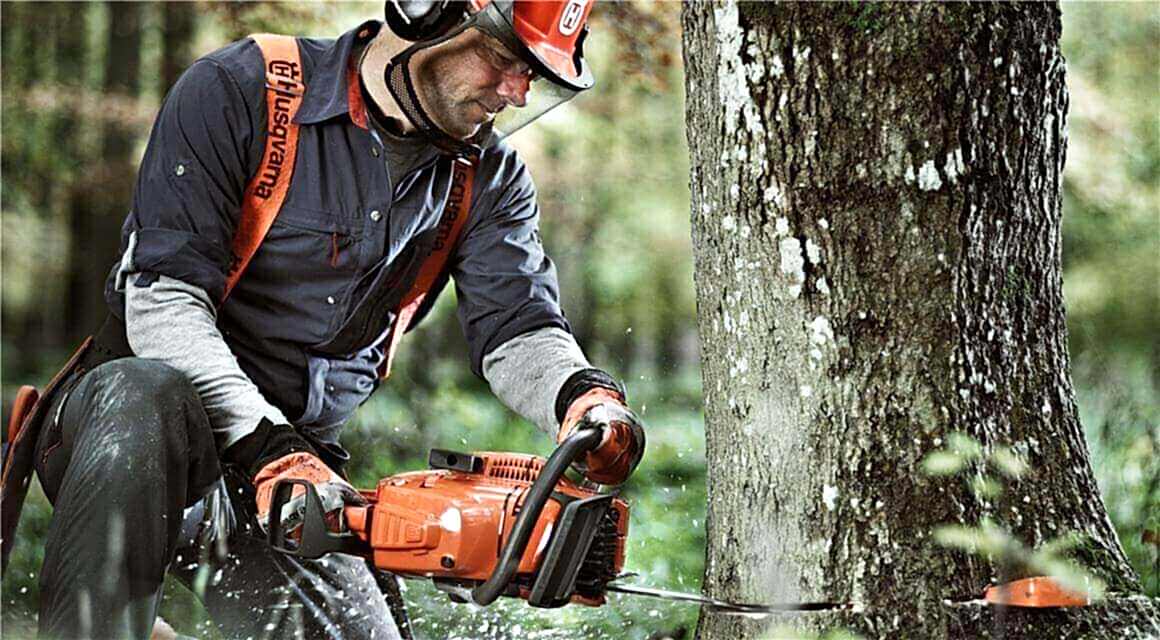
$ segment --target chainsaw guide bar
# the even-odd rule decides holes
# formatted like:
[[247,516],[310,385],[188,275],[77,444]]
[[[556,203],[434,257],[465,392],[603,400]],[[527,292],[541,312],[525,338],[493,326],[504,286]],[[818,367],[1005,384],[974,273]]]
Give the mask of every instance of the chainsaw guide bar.
[[840,604],[817,602],[756,604],[730,602],[702,595],[640,586],[610,583],[605,586],[606,591],[657,598],[668,601],[679,601],[699,604],[719,613],[738,615],[748,615],[759,616],[777,613],[784,613],[854,609],[854,604]]

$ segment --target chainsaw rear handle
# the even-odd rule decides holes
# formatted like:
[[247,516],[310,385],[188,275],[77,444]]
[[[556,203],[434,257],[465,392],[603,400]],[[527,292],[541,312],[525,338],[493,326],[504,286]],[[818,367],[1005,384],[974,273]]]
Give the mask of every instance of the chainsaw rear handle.
[[489,605],[505,592],[510,582],[515,575],[540,515],[555,489],[557,483],[563,476],[572,463],[597,446],[603,438],[603,427],[596,425],[589,427],[582,426],[555,449],[528,490],[520,511],[507,542],[504,546],[498,564],[490,577],[472,590],[472,600],[477,604],[483,606]]
[[[337,552],[359,555],[362,551],[362,540],[353,533],[333,533],[327,528],[323,505],[315,487],[311,482],[301,479],[285,479],[278,481],[271,498],[267,527],[267,538],[270,545],[284,554],[305,558],[317,558],[327,553]],[[299,540],[286,536],[281,516],[284,506],[293,499],[293,492],[296,485],[304,488],[304,501]]]

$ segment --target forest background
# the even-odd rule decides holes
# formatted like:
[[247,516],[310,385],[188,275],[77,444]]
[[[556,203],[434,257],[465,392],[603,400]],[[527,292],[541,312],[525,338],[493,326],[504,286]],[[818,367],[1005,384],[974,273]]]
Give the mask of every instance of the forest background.
[[[592,361],[622,377],[649,430],[649,452],[625,493],[633,506],[627,569],[640,574],[640,584],[691,591],[699,589],[704,559],[705,459],[688,209],[688,178],[679,18],[677,2],[617,2],[596,7],[588,48],[598,79],[598,87],[511,138],[529,165],[539,189],[543,241],[559,269],[565,311]],[[381,12],[381,3],[284,4],[236,3],[4,3],[0,5],[2,96],[2,397],[7,408],[18,384],[45,382],[84,335],[96,329],[104,315],[100,286],[113,261],[136,169],[153,118],[168,87],[192,60],[246,34],[266,31],[332,37]],[[1160,5],[1153,3],[1065,3],[1063,44],[1071,98],[1064,192],[1064,289],[1077,402],[1104,500],[1123,544],[1149,595],[1160,596],[1160,180]],[[410,337],[391,381],[364,406],[344,434],[355,485],[371,487],[382,475],[423,468],[429,447],[549,453],[552,443],[493,399],[485,383],[470,374],[450,290],[427,322]],[[452,604],[426,583],[411,581],[405,591],[419,638],[654,638],[692,636],[697,607],[613,595],[604,609],[534,610],[515,600],[482,609]],[[2,586],[3,627],[8,638],[30,635],[35,626],[38,572],[51,510],[39,489],[33,489],[20,531],[16,555]],[[177,584],[168,584],[161,614],[181,632],[204,638],[219,638],[194,596]]]

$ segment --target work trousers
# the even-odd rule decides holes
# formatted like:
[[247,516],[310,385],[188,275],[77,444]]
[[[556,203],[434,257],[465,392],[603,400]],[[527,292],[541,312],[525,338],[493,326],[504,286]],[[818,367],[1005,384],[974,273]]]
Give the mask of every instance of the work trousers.
[[198,594],[224,638],[315,638],[398,639],[400,635],[376,578],[361,558],[333,553],[319,560],[298,560],[269,548],[254,520],[253,489],[240,472],[227,466],[223,477],[206,414],[192,385],[182,373],[160,362],[138,358],[124,358],[107,362],[69,382],[48,409],[37,446],[36,467],[41,484],[54,507],[40,579],[39,627],[41,638],[148,638],[156,615],[164,576],[168,570]]

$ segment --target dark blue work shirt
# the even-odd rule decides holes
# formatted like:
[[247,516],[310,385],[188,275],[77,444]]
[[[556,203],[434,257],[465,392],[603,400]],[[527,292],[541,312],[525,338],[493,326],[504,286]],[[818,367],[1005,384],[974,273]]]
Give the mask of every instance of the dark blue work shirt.
[[[237,286],[218,312],[218,325],[240,365],[271,403],[315,441],[336,442],[338,429],[377,386],[376,370],[384,355],[384,339],[403,288],[418,265],[419,245],[433,232],[449,193],[452,162],[432,149],[405,175],[392,175],[383,139],[368,127],[353,67],[355,53],[379,31],[380,23],[370,21],[336,39],[299,39],[306,89],[296,120],[300,127],[293,179],[282,209]],[[160,110],[139,171],[132,206],[122,231],[122,253],[136,235],[131,262],[135,271],[172,277],[204,289],[214,301],[221,298],[244,191],[258,167],[266,139],[266,94],[261,51],[247,38],[197,60],[174,85]],[[540,327],[569,327],[560,310],[555,269],[540,245],[535,190],[527,169],[511,148],[499,142],[484,151],[476,171],[469,217],[448,269],[458,292],[458,315],[468,343],[473,372],[481,374],[483,356],[509,339]],[[105,290],[112,313],[124,318],[124,295],[115,288],[116,265]],[[416,321],[428,310],[447,280],[445,273],[429,296]]]

